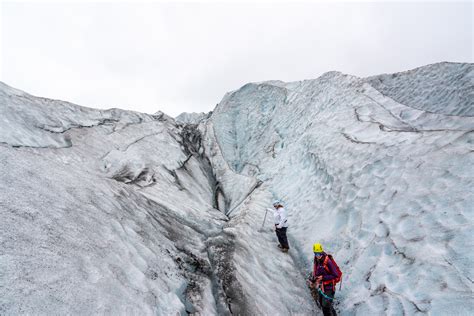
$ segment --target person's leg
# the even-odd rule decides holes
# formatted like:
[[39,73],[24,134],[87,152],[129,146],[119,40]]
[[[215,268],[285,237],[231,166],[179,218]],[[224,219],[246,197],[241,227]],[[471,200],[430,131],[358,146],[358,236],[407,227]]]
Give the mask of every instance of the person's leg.
[[323,296],[318,290],[317,294],[318,292],[318,300],[319,306],[322,310],[323,308],[323,304],[322,306],[323,302]]
[[325,294],[325,296],[330,297],[330,299],[325,297],[324,296],[320,294],[322,298],[321,305],[323,312],[324,316],[331,316],[335,315],[335,312],[332,305],[333,304],[333,300],[335,293],[334,291],[327,291],[323,294]]
[[285,227],[280,230],[282,230],[281,234],[282,236],[281,240],[282,248],[287,249],[289,249],[289,246],[287,236],[287,227]]
[[281,229],[276,228],[275,231],[280,245],[283,247],[282,240],[282,236]]

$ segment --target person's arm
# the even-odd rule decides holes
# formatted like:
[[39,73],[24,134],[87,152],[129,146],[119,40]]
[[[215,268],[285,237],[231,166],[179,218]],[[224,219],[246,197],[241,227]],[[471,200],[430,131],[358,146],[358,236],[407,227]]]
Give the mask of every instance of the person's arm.
[[282,207],[283,208],[279,208],[278,211],[280,216],[280,220],[277,226],[277,228],[282,228],[284,223],[287,221],[287,218],[285,209]]
[[323,281],[329,281],[334,279],[338,277],[337,271],[331,259],[328,260],[328,265],[327,265],[329,270],[329,274],[327,274],[323,275]]
[[278,219],[280,219],[278,210],[274,209],[273,211],[274,219],[274,226],[277,227],[277,224],[278,226],[280,220]]

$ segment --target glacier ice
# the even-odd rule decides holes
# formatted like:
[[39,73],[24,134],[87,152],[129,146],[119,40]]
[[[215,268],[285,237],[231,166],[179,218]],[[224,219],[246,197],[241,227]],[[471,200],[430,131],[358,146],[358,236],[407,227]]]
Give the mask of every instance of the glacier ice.
[[[472,314],[473,310],[473,159],[474,104],[473,64],[439,63],[401,73],[360,78],[332,71],[314,80],[287,83],[279,81],[251,83],[227,94],[211,114],[182,114],[176,120],[161,112],[151,115],[117,109],[96,110],[61,101],[35,97],[0,83],[0,215],[0,314],[105,314],[288,315],[311,315],[319,312],[304,283],[311,266],[313,242],[320,242],[335,257],[344,273],[341,291],[336,292],[338,312],[343,315],[391,314]],[[265,210],[275,197],[283,200],[289,213],[290,254],[279,253],[269,219],[261,230]]]
[[[444,314],[448,308],[462,314],[471,314],[474,305],[472,296],[473,210],[473,139],[474,119],[472,115],[474,85],[472,79],[474,68],[472,64],[442,64],[428,66],[391,77],[403,79],[404,84],[392,81],[379,90],[373,78],[363,79],[335,72],[328,73],[317,79],[286,84],[267,82],[247,85],[227,96],[214,111],[211,117],[224,158],[236,172],[258,178],[265,182],[274,196],[281,197],[287,204],[290,215],[289,237],[299,246],[297,255],[309,268],[311,260],[311,244],[320,241],[335,255],[345,273],[344,285],[339,293],[339,309],[342,314],[410,314],[423,313]],[[433,97],[425,93],[427,86],[438,91]]]

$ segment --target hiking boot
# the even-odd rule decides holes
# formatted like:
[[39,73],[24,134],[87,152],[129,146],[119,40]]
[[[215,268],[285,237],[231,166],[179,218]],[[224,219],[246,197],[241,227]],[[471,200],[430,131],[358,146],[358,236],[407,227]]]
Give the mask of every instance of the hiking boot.
[[290,248],[281,248],[281,251],[285,253],[287,253],[289,249]]

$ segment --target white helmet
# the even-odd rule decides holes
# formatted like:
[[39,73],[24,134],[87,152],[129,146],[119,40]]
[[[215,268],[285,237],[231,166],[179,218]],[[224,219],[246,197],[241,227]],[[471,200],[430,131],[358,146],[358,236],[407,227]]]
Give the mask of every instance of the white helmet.
[[281,205],[282,207],[282,205],[281,201],[277,199],[278,200],[274,200],[273,202],[273,206],[275,207],[279,205]]

